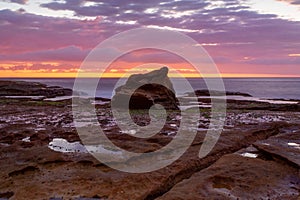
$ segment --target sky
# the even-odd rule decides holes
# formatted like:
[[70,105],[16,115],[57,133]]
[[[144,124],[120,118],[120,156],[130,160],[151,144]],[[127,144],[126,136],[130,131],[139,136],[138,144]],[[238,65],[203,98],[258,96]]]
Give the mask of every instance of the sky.
[[[204,47],[215,63],[223,77],[300,77],[300,0],[151,0],[147,1],[143,0],[0,0],[0,77],[76,77],[80,65],[92,49],[101,42],[110,37],[123,31],[139,28],[153,28],[179,31],[191,37]],[[198,76],[193,67],[184,60],[166,52],[150,50],[143,50],[127,54],[115,61],[106,71],[105,77],[118,77],[133,67],[147,63],[159,63],[172,67],[185,76],[189,77]],[[88,70],[84,72],[87,77],[94,77],[100,74]]]

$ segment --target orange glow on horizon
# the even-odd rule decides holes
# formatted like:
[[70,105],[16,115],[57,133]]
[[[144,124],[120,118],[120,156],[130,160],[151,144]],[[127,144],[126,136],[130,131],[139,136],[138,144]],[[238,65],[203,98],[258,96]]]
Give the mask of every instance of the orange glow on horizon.
[[[76,78],[78,74],[76,72],[68,73],[60,73],[42,72],[38,72],[30,71],[32,72],[24,71],[6,71],[1,73],[0,74],[0,78]],[[233,78],[298,78],[299,76],[295,75],[291,75],[269,74],[249,74],[227,73],[223,73],[219,75],[207,74],[203,74],[202,78],[203,77],[207,77],[208,78],[212,77]],[[123,77],[124,73],[116,73],[111,72],[107,73],[103,73],[101,77],[106,78],[118,78]],[[86,78],[100,78],[99,73],[81,73],[83,74],[79,77]],[[198,78],[202,77],[198,74],[190,73],[182,73],[181,75],[186,78]],[[172,76],[172,72],[170,72],[168,77],[177,77],[173,75]]]
[[[29,63],[31,62],[17,62],[15,63],[0,63],[0,67],[2,67],[2,70],[0,70],[0,78],[74,78],[78,77],[78,71],[79,69],[75,67],[81,64],[70,62],[65,64],[74,66],[73,68],[64,68],[65,65],[55,62]],[[225,72],[229,70],[221,70],[220,74],[199,74],[194,71],[196,71],[194,67],[187,63],[161,63],[157,65],[153,65],[153,69],[151,67],[139,68],[140,71],[133,72],[130,74],[145,73],[152,71],[155,67],[166,66],[170,67],[169,77],[178,77],[171,69],[176,69],[179,74],[184,77],[189,78],[211,77],[234,78],[285,78],[296,78],[300,77],[299,75],[294,75],[274,73],[275,74],[259,73],[248,73],[244,72],[236,73],[231,73]],[[123,75],[133,68],[137,66],[145,65],[145,63],[135,63],[119,62],[115,62],[107,68],[105,72],[101,76],[101,70],[91,69],[80,73],[80,77],[85,78],[99,78],[100,76],[104,78],[119,78],[125,76]],[[30,66],[39,65],[37,64],[46,65],[50,65],[49,69],[46,67],[42,69],[30,69]],[[20,65],[25,66],[25,69],[12,69],[11,67]]]

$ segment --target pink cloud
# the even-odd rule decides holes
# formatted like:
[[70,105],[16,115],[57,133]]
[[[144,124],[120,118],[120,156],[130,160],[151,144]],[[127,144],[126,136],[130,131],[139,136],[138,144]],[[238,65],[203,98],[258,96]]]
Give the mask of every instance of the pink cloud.
[[[275,15],[260,14],[249,10],[238,0],[224,1],[225,6],[217,8],[207,8],[211,1],[188,1],[184,0],[174,1],[163,1],[157,0],[142,2],[131,0],[118,1],[114,0],[109,1],[99,0],[86,0],[96,3],[92,6],[85,6],[82,0],[67,0],[62,3],[55,1],[41,5],[53,10],[67,10],[72,11],[78,16],[93,16],[96,20],[83,20],[63,18],[48,17],[22,12],[16,12],[9,10],[0,10],[0,62],[20,61],[37,62],[51,61],[64,62],[76,62],[78,66],[92,48],[100,42],[116,33],[132,28],[150,25],[190,30],[196,30],[200,31],[187,34],[200,43],[217,44],[216,46],[205,46],[205,48],[223,71],[233,73],[249,71],[253,72],[269,72],[272,66],[286,74],[286,67],[295,70],[293,74],[300,74],[298,58],[287,57],[291,54],[299,54],[300,44],[300,22],[296,22],[280,19]],[[175,63],[182,62],[177,58],[167,53],[150,53],[145,51],[141,53],[132,53],[122,57],[123,61],[128,63],[141,62],[164,62]],[[190,11],[196,11],[192,14],[183,16],[177,15]],[[134,24],[117,23],[117,21],[134,21]],[[23,0],[10,0],[25,4]],[[292,4],[297,4],[298,0],[290,0]],[[157,8],[150,12],[145,11],[150,8]],[[280,65],[285,67],[275,67]]]
[[55,49],[70,46],[77,46],[84,49],[93,47],[98,43],[103,40],[103,34],[104,26],[99,23],[101,19],[99,18],[92,20],[75,20],[71,19],[47,17],[25,13],[24,14],[7,10],[0,10],[0,38],[1,36],[0,45],[0,54],[12,54],[43,50]]

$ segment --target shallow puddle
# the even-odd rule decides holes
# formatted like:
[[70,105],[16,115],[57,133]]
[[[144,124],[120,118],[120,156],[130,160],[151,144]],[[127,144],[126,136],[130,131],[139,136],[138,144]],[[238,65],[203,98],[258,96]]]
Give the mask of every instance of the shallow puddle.
[[89,145],[85,146],[79,142],[69,142],[65,139],[61,138],[54,138],[48,145],[49,148],[55,151],[65,153],[76,153],[74,152],[81,153],[88,153],[88,152],[92,153],[111,154],[116,154],[120,155],[123,153],[120,151],[115,151],[104,148],[102,145]]
[[257,158],[258,156],[258,154],[250,153],[247,152],[245,153],[240,154],[244,157],[253,158]]

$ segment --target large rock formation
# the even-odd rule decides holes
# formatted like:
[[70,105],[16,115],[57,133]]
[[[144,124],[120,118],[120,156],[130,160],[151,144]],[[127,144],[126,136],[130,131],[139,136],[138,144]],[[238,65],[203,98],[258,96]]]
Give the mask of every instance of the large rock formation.
[[129,109],[149,109],[152,105],[157,104],[161,104],[166,109],[171,110],[178,109],[178,101],[176,98],[172,83],[168,77],[168,70],[167,66],[162,68],[145,74],[135,74],[130,76],[127,81],[125,85],[121,86],[116,89],[116,93],[112,99],[112,105],[117,107],[126,108],[128,105],[125,100],[126,99],[130,98],[129,105]]
[[36,82],[15,81],[0,81],[0,96],[43,96],[49,98],[50,98],[58,96],[63,96],[72,95],[72,90],[56,86],[48,86],[44,84]]

